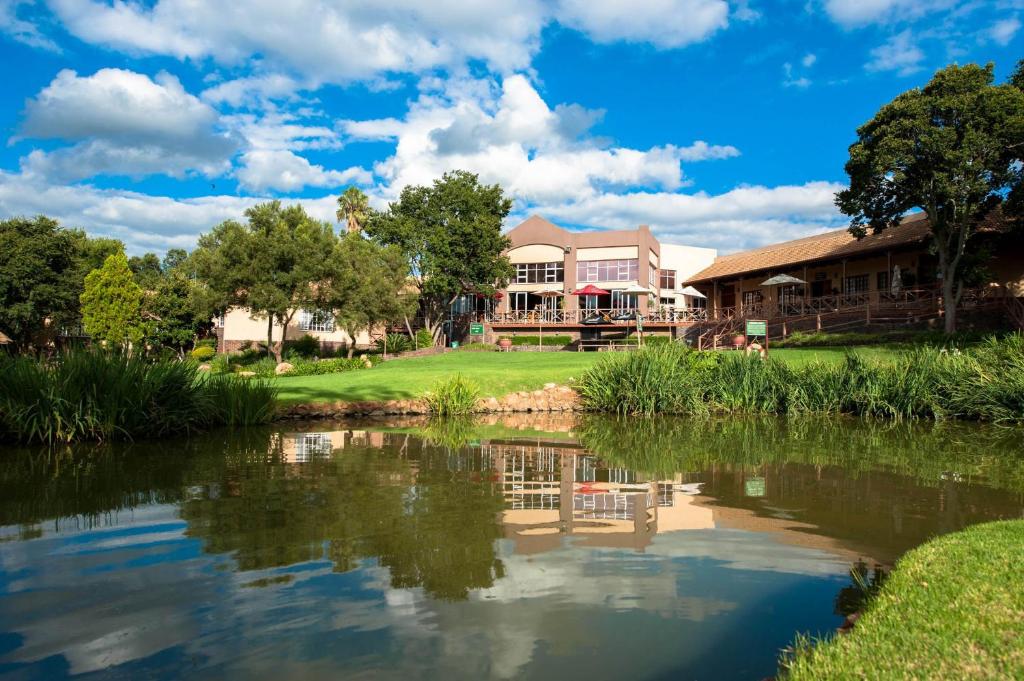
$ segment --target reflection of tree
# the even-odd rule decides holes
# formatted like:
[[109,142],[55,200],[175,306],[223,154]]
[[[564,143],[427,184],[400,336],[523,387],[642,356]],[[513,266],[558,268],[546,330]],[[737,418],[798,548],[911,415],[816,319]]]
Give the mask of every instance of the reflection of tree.
[[864,561],[858,561],[850,570],[851,583],[843,587],[836,596],[834,603],[834,613],[845,617],[861,610],[878,594],[887,576],[881,566],[876,565],[872,572]]
[[[442,452],[418,442],[406,458],[398,456],[397,448],[350,448],[330,459],[300,465],[229,465],[220,470],[218,481],[197,498],[182,503],[181,516],[189,523],[188,534],[203,539],[208,553],[232,553],[241,570],[260,569],[322,559],[332,560],[337,571],[352,570],[364,559],[376,558],[390,570],[394,587],[421,587],[438,598],[465,598],[470,589],[490,586],[503,569],[494,552],[494,542],[500,535],[498,520],[502,499],[488,486],[470,481],[471,452]],[[465,458],[452,467],[451,456]]]

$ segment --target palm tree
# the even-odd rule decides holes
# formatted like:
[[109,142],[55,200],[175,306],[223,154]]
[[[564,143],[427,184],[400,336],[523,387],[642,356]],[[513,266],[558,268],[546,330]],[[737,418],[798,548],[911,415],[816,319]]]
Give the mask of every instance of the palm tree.
[[338,222],[347,222],[347,233],[358,233],[365,222],[369,209],[368,198],[361,190],[354,186],[349,186],[338,198],[338,208],[336,214]]

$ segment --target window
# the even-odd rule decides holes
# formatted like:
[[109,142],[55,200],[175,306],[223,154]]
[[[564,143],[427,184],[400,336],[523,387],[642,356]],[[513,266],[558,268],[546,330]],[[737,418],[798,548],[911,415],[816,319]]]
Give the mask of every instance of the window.
[[581,261],[577,263],[577,281],[582,282],[629,281],[638,279],[638,259],[623,259],[616,260]]
[[675,306],[675,297],[659,297],[659,304],[663,306]]
[[214,326],[217,328],[225,328],[225,315],[221,314],[214,319]]
[[663,269],[659,271],[659,287],[662,289],[675,289],[676,285],[676,270],[667,270]]
[[869,275],[865,274],[860,275],[846,276],[844,289],[846,294],[865,293],[869,291]]
[[310,331],[333,332],[335,329],[334,315],[327,311],[319,310],[304,310],[300,311],[299,326],[300,330],[305,331]]
[[649,268],[649,285],[656,286],[658,282],[658,269],[652,265]]
[[556,283],[564,281],[564,262],[550,262],[548,263],[520,263],[516,265],[516,283]]
[[745,291],[742,295],[742,303],[745,308],[762,304],[761,303],[763,298],[761,291]]
[[889,290],[889,271],[883,271],[876,274],[876,290],[881,291],[885,291]]

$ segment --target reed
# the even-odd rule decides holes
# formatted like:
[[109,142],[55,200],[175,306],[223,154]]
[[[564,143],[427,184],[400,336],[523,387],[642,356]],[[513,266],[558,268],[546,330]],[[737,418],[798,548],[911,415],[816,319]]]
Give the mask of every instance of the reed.
[[5,358],[0,363],[0,438],[13,441],[51,445],[82,440],[130,439],[185,434],[216,425],[242,425],[269,420],[274,408],[274,389],[266,382],[203,376],[194,364],[169,360],[151,362],[140,356],[108,352],[98,349],[76,349],[59,355],[46,362],[28,357]]
[[700,415],[711,413],[813,413],[846,414],[893,419],[944,419],[955,418],[996,421],[1024,421],[1024,337],[1016,335],[1000,339],[992,338],[965,351],[920,347],[896,353],[887,361],[868,361],[851,352],[842,364],[813,363],[797,369],[776,360],[738,354],[696,353],[676,344],[605,357],[582,377],[579,388],[584,404],[589,410],[638,415],[665,413]]
[[432,390],[426,394],[424,398],[431,414],[438,416],[457,416],[471,413],[475,410],[480,394],[479,388],[471,381],[465,378],[460,374],[455,374],[445,379],[436,383]]

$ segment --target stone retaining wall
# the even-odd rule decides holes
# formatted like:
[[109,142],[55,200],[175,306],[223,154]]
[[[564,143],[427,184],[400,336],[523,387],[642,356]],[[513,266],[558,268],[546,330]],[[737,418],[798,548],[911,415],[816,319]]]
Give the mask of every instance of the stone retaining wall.
[[[511,393],[498,398],[492,397],[479,400],[476,412],[484,414],[542,412],[574,412],[583,410],[578,394],[571,387],[548,383],[543,389]],[[420,415],[429,413],[426,402],[420,398],[405,400],[344,402],[289,405],[281,414],[281,418],[305,419],[310,418],[328,418],[342,416]]]

